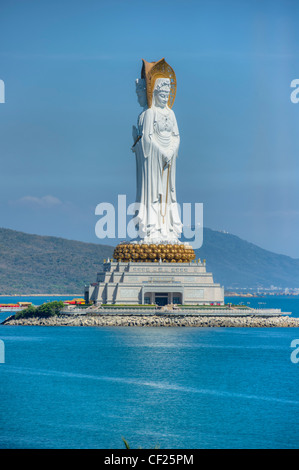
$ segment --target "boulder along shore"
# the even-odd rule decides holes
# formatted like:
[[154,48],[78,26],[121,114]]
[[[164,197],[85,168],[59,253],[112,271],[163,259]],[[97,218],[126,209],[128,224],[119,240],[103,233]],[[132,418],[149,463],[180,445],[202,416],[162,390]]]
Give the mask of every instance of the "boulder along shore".
[[219,317],[215,316],[211,316],[163,315],[116,315],[103,314],[101,315],[78,315],[74,316],[62,315],[45,318],[38,318],[16,319],[12,316],[3,321],[1,325],[39,326],[75,326],[110,327],[119,326],[123,327],[127,326],[150,327],[248,327],[299,327],[299,318],[292,318],[288,316],[275,316],[271,317],[251,316],[223,316]]

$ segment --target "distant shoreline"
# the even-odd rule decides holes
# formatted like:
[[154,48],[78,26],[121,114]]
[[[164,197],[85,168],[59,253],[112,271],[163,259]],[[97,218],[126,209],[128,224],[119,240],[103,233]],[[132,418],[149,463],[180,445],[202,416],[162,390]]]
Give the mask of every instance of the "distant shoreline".
[[0,297],[58,297],[75,296],[81,296],[82,298],[82,293],[80,294],[74,294],[70,293],[72,294],[0,294]]
[[[3,297],[64,297],[66,296],[83,297],[82,291],[81,293],[75,293],[77,294],[72,293],[60,294],[46,294],[42,293],[38,294],[0,294],[0,298]],[[229,293],[225,293],[224,297],[229,297],[252,298],[257,298],[261,297],[270,296],[274,298],[277,296],[290,297],[298,297],[299,299],[299,294],[290,294],[278,293],[280,294],[274,293],[276,294],[270,293],[268,294],[262,293],[258,295],[256,294],[243,294]]]
[[[82,293],[78,293],[76,294],[72,293],[70,294],[0,294],[0,298],[9,297],[15,297],[13,298],[22,297],[78,297],[82,298],[84,297]],[[238,295],[234,294],[225,294],[224,297],[228,297],[233,298],[235,297],[247,299],[254,298],[264,298],[268,296],[272,298],[279,297],[295,298],[295,297],[299,298],[299,295],[291,294],[270,294],[250,295],[242,294]]]

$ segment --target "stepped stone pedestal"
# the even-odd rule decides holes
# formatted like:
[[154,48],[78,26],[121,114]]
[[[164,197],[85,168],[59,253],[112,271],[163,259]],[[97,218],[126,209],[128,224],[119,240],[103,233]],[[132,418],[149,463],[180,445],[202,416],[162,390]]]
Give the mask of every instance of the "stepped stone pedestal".
[[91,301],[97,304],[113,304],[118,305],[122,304],[131,305],[156,304],[160,306],[170,304],[195,305],[214,304],[224,305],[224,288],[218,284],[214,283],[212,273],[207,273],[205,261],[181,263],[161,262],[131,262],[109,261],[103,263],[103,269],[98,273],[96,282],[85,286],[85,299],[87,303]]

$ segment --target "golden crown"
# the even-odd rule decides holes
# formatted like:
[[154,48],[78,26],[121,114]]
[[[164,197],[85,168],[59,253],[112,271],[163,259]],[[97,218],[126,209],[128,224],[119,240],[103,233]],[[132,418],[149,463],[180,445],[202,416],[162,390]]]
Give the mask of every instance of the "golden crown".
[[148,62],[142,58],[143,63],[141,73],[141,78],[145,79],[147,96],[148,107],[151,107],[153,94],[154,89],[157,78],[168,78],[170,81],[170,92],[169,96],[168,103],[169,108],[172,108],[175,100],[177,84],[176,79],[175,73],[171,66],[163,58],[156,62]]

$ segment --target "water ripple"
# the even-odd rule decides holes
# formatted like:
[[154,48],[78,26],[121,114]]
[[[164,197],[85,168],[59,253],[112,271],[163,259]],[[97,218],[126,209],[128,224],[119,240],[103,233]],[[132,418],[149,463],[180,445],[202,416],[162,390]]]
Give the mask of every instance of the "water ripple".
[[65,378],[90,380],[99,381],[119,383],[164,390],[171,391],[175,391],[183,393],[199,394],[219,397],[236,398],[248,400],[257,400],[299,406],[299,401],[267,396],[261,396],[250,394],[246,394],[235,392],[212,389],[204,389],[193,387],[182,386],[174,383],[164,382],[146,381],[135,378],[104,376],[100,376],[94,375],[52,370],[26,368],[6,365],[6,367],[2,369],[2,372],[14,373],[28,375],[33,375],[59,377]]

